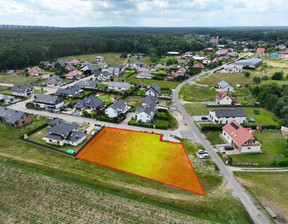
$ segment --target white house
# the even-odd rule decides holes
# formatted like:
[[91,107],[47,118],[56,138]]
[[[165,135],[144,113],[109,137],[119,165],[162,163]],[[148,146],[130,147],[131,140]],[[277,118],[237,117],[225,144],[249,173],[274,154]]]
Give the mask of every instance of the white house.
[[117,101],[110,106],[105,110],[105,114],[110,118],[116,118],[122,115],[127,113],[128,112],[130,108],[124,100],[121,99]]
[[110,82],[106,85],[108,86],[108,90],[121,91],[123,91],[130,90],[131,86],[129,83],[123,82]]
[[62,78],[58,77],[60,76],[54,75],[48,78],[46,83],[47,87],[55,87],[60,86],[64,83],[62,83]]
[[18,96],[31,97],[34,93],[34,87],[30,84],[19,85],[15,84],[11,89],[12,95]]
[[161,88],[155,83],[153,85],[149,86],[146,92],[145,93],[146,96],[158,96],[162,93],[160,92]]
[[253,134],[253,130],[250,128],[245,128],[243,127],[234,120],[232,120],[226,125],[221,129],[223,129],[222,136],[225,141],[229,144],[237,149],[241,153],[257,153],[261,152],[261,148],[262,144]]
[[101,72],[96,72],[94,76],[96,80],[103,81],[109,81],[111,78],[111,74],[109,72],[105,71]]
[[226,110],[220,109],[222,110],[214,110],[210,111],[209,115],[209,119],[215,124],[227,124],[231,121],[234,120],[239,123],[241,124],[247,121],[247,115],[244,109],[240,109]]
[[233,101],[233,99],[229,96],[226,94],[227,93],[223,91],[219,93],[216,96],[216,103],[220,105],[231,105]]
[[224,72],[229,73],[241,73],[243,68],[243,65],[237,65],[231,64],[233,65],[224,65]]
[[158,97],[152,96],[148,96],[144,98],[141,105],[136,108],[135,113],[135,117],[137,122],[146,123],[151,122],[157,110],[157,105]]
[[233,92],[234,90],[234,88],[228,83],[224,81],[222,81],[217,84],[219,90],[224,91],[229,91]]

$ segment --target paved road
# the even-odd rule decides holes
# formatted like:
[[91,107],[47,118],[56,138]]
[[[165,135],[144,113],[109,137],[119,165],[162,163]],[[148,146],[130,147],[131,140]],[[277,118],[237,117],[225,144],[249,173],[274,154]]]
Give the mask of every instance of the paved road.
[[246,168],[238,167],[234,167],[230,166],[232,167],[227,167],[234,172],[288,172],[288,168]]
[[[199,141],[207,151],[210,156],[217,165],[225,178],[245,207],[255,224],[267,224],[271,222],[266,215],[261,211],[257,207],[254,202],[245,191],[242,187],[236,180],[233,174],[232,170],[227,167],[213,149],[210,144],[195,125],[193,120],[188,114],[181,103],[179,99],[179,92],[182,87],[186,84],[208,73],[204,72],[198,75],[191,78],[180,84],[173,92],[173,103],[175,103],[178,109],[186,121],[190,129],[190,133],[194,135]],[[216,69],[209,71],[210,73],[216,70],[221,69],[222,65]]]

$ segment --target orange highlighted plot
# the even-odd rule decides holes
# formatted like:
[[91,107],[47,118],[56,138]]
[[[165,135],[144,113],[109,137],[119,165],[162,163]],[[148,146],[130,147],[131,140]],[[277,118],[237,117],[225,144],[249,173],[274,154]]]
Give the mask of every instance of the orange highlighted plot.
[[205,194],[182,144],[180,143],[161,141],[161,135],[113,128],[104,127],[77,155],[76,158],[77,158],[91,162],[128,173],[178,188],[202,195],[206,195]]

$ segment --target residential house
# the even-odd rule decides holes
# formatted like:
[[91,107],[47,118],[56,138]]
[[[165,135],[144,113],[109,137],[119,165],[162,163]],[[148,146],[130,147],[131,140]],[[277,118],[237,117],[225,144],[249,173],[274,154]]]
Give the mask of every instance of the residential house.
[[75,70],[70,72],[66,75],[67,80],[68,79],[81,79],[83,77],[83,73],[82,72],[78,70]]
[[43,109],[54,111],[59,111],[60,108],[64,106],[64,101],[58,96],[49,95],[41,94],[37,94],[34,96],[34,100],[32,102],[34,105],[35,106],[40,108]]
[[205,59],[201,62],[205,65],[210,65],[212,62],[212,60],[206,59]]
[[103,68],[104,69],[108,67],[108,64],[104,61],[100,61],[102,62],[98,62],[97,65],[99,68]]
[[144,123],[148,123],[152,121],[157,110],[157,105],[158,97],[152,96],[148,96],[144,98],[141,105],[136,108],[135,113],[135,117],[137,122]]
[[257,54],[264,54],[265,52],[265,48],[257,48],[256,53]]
[[128,66],[127,67],[131,69],[136,69],[137,70],[143,68],[145,65],[145,63],[136,61],[135,62],[128,64]]
[[47,122],[47,125],[50,127],[60,124],[64,122],[63,119],[57,118],[53,118],[53,119]]
[[32,118],[31,115],[24,112],[0,106],[0,122],[7,123],[16,126],[20,127],[24,125],[28,124],[32,122]]
[[63,89],[65,88],[61,88],[57,89],[56,93],[55,94],[55,95],[69,97],[75,97],[80,95],[83,91],[79,86],[76,86],[72,87]]
[[125,82],[110,82],[106,85],[108,86],[108,90],[121,91],[126,91],[131,89],[131,85],[129,83]]
[[49,87],[58,87],[62,85],[63,83],[62,84],[62,79],[58,76],[56,75],[52,75],[54,76],[49,77],[46,82],[46,85]]
[[228,110],[220,109],[222,110],[214,110],[210,111],[209,115],[209,119],[215,124],[226,124],[233,120],[241,124],[247,121],[247,115],[244,109],[240,109]]
[[30,69],[29,68],[28,72],[30,75],[35,76],[39,76],[44,74],[44,70],[38,67],[34,67]]
[[80,81],[75,84],[75,86],[77,86],[83,89],[96,89],[98,82],[91,80],[86,80],[84,81]]
[[108,81],[112,78],[111,77],[110,73],[106,71],[101,71],[103,72],[96,72],[94,76],[95,79],[99,81],[105,81],[103,82]]
[[[68,59],[64,58],[61,58],[59,59],[55,62],[60,64],[62,68],[65,67],[68,62],[69,62]],[[55,65],[54,63],[54,65],[53,68]]]
[[95,60],[98,64],[98,62],[103,62],[104,61],[104,57],[100,56],[96,56],[95,59]]
[[202,69],[204,68],[204,65],[201,63],[197,63],[193,65],[193,68],[197,68]]
[[139,72],[136,77],[136,78],[143,79],[152,79],[154,75],[150,73],[150,69],[148,68],[140,68],[142,69],[138,69],[138,73]]
[[168,53],[167,51],[167,55],[172,56],[179,56],[180,54],[180,52],[169,51]]
[[2,94],[0,94],[0,103],[3,103],[8,104],[15,101],[15,97],[13,96]]
[[75,104],[74,106],[76,109],[77,110],[84,110],[88,109],[92,110],[101,109],[105,104],[105,103],[97,98],[93,95],[89,95],[91,96],[86,97]]
[[119,75],[123,73],[125,70],[125,66],[123,65],[117,64],[113,67],[109,67],[107,71],[109,72],[111,76],[119,77]]
[[73,124],[64,123],[60,123],[53,126],[48,129],[47,130],[48,135],[43,138],[46,142],[46,143],[53,144],[61,146],[64,146],[65,144],[69,145],[76,146],[82,143],[86,138],[86,134],[77,131],[78,126]]
[[234,90],[232,86],[228,83],[226,81],[222,81],[218,83],[217,86],[219,90],[224,91],[229,91],[233,92]]
[[220,105],[231,105],[233,101],[233,99],[229,96],[228,96],[226,92],[223,91],[219,93],[216,96],[216,103]]
[[222,72],[229,73],[241,73],[243,68],[243,65],[230,64],[228,65],[224,65],[224,71]]
[[281,44],[277,46],[276,44],[275,49],[284,50],[286,50],[286,46],[284,44]]
[[27,84],[21,85],[15,84],[11,89],[12,95],[18,96],[31,97],[34,93],[34,88],[31,84]]
[[124,100],[120,99],[114,103],[105,110],[105,114],[110,118],[117,118],[125,114],[129,111],[130,108]]
[[261,150],[262,143],[253,135],[253,131],[252,128],[245,128],[243,127],[238,123],[234,120],[232,120],[221,129],[223,129],[222,134],[223,139],[229,144],[237,149],[241,153],[259,153],[263,150]]
[[68,63],[73,65],[76,66],[80,64],[80,61],[76,59],[72,60]]
[[70,71],[74,71],[76,69],[73,65],[73,64],[69,62],[65,67],[65,70]]
[[217,50],[216,53],[218,56],[225,55],[228,53],[228,49],[219,49],[221,50]]
[[145,93],[146,96],[156,96],[158,97],[161,93],[160,91],[161,89],[155,82],[153,85],[149,86]]
[[85,74],[93,73],[94,71],[98,70],[98,68],[92,64],[91,63],[87,63],[82,69],[81,67],[81,71]]

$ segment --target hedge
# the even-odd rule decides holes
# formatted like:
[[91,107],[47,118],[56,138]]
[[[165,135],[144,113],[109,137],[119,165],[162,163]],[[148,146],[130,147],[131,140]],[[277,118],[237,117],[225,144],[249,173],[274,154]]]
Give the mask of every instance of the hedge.
[[[202,131],[217,131],[222,130],[222,127],[226,125],[224,123],[223,125],[217,124],[216,125],[210,124],[201,124],[200,126]],[[265,125],[260,127],[263,129],[281,130],[281,126],[279,125]],[[253,129],[256,129],[258,125],[252,124],[254,125],[248,124],[242,124],[243,127],[249,127]]]
[[127,123],[130,125],[144,127],[151,128],[164,129],[168,129],[169,127],[169,122],[162,120],[157,120],[153,123],[139,123],[135,120],[137,119],[132,119]]

